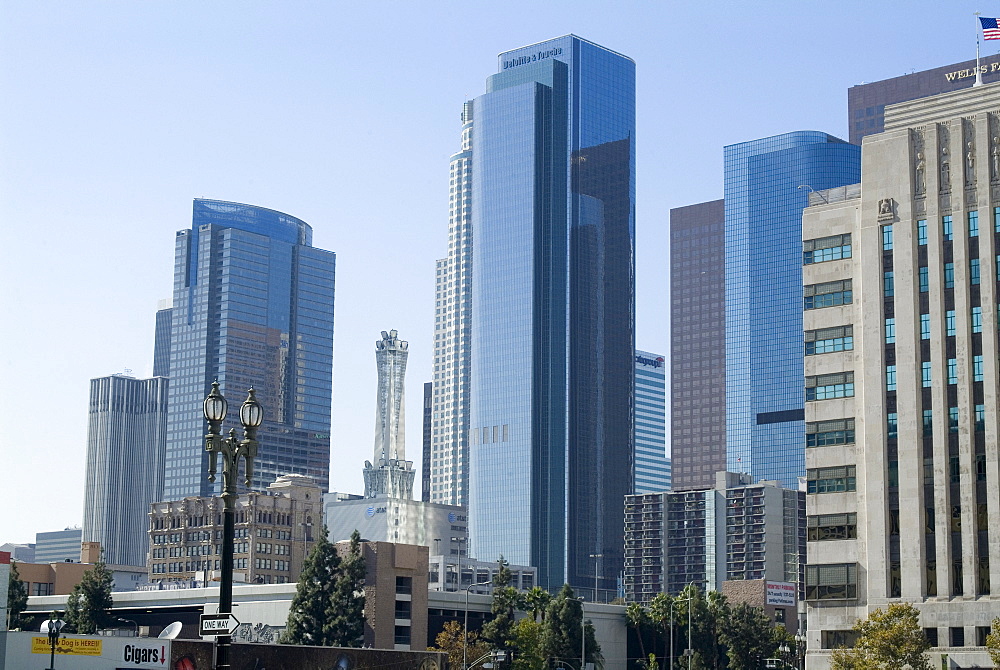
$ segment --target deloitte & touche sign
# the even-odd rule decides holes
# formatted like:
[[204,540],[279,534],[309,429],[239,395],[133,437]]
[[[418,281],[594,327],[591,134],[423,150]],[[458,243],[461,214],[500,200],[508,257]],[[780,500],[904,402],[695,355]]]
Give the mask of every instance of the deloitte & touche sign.
[[510,60],[504,60],[501,68],[506,69],[519,66],[557,56],[562,55],[563,49],[559,47],[551,49],[513,58]]

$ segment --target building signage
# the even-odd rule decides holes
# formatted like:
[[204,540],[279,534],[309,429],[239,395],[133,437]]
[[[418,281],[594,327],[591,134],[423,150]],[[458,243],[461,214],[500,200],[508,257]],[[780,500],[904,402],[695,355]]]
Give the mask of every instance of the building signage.
[[794,583],[765,581],[766,605],[795,606],[796,602],[796,587]]
[[503,69],[506,69],[549,58],[556,56],[562,55],[563,49],[559,47],[526,55],[503,61]]
[[[59,640],[55,650],[56,655],[68,655],[101,656],[103,640],[88,638],[68,638],[64,637]],[[51,654],[51,645],[48,637],[32,637],[31,653],[36,654]]]
[[665,359],[661,356],[656,358],[655,359],[637,355],[635,358],[636,363],[643,365],[650,366],[657,368],[663,367]]
[[165,667],[169,660],[168,647],[166,642],[157,640],[155,643],[151,641],[146,643],[126,643],[121,653],[121,660],[139,667]]
[[385,506],[381,507],[369,506],[366,510],[366,515],[370,518],[377,514],[382,514],[386,513],[387,509]]
[[[977,67],[945,73],[946,80],[950,82],[976,76],[977,72]],[[978,72],[984,74],[1000,71],[1000,61],[989,64],[982,64],[978,66]]]
[[203,636],[220,636],[231,635],[239,627],[240,623],[232,614],[224,613],[219,614],[202,614],[200,617],[200,627],[199,634]]

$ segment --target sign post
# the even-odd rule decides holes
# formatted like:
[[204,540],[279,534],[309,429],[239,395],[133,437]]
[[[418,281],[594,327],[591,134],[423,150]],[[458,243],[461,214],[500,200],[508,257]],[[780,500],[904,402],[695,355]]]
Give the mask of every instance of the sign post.
[[230,613],[220,613],[218,614],[201,614],[200,619],[199,634],[203,636],[231,636],[240,625],[240,622]]

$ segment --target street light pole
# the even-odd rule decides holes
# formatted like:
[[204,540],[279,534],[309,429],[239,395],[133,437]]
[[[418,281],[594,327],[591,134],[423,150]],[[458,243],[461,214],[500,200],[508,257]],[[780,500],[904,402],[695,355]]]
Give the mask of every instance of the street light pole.
[[585,607],[585,602],[583,597],[580,598],[581,610],[581,670],[585,670],[586,664],[586,630]]
[[467,660],[468,642],[468,621],[469,599],[469,592],[473,587],[484,586],[491,584],[491,581],[487,581],[468,585],[470,586],[466,588],[465,609],[464,613],[463,648],[463,670],[467,670],[468,668]]
[[[244,428],[244,440],[237,440],[235,429],[230,429],[228,437],[223,438],[220,431],[227,412],[227,402],[219,390],[219,382],[215,381],[209,394],[204,401],[204,414],[209,426],[205,441],[205,449],[209,454],[208,480],[214,483],[218,456],[223,455],[223,542],[221,558],[221,581],[220,585],[219,614],[232,614],[232,588],[234,556],[235,505],[238,496],[237,479],[240,457],[245,460],[245,484],[249,486],[252,480],[254,459],[257,454],[258,445],[256,434],[263,417],[263,411],[251,386],[247,397],[240,409],[240,420]],[[216,638],[217,649],[216,670],[230,670],[231,635],[221,635]]]
[[598,578],[599,574],[598,569],[598,563],[599,559],[603,558],[603,553],[598,553],[596,554],[590,554],[589,557],[595,560],[595,564],[594,585],[594,596],[593,601],[596,603],[598,600]]

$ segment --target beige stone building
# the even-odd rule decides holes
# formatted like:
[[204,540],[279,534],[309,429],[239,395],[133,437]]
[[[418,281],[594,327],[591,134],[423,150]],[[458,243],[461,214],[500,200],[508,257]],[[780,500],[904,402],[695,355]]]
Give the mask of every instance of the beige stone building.
[[[238,496],[235,513],[234,582],[278,584],[297,581],[304,559],[313,546],[316,535],[322,531],[322,492],[312,479],[298,475],[281,476],[263,492],[254,492]],[[215,497],[189,497],[179,501],[155,503],[151,506],[149,532],[150,545],[148,563],[150,583],[178,583],[193,586],[219,580],[223,526],[223,500]]]
[[850,642],[854,621],[892,602],[909,602],[919,607],[922,627],[933,646],[932,659],[963,667],[991,664],[983,645],[990,621],[1000,613],[1000,468],[998,464],[998,258],[1000,225],[1000,83],[888,106],[885,113],[885,132],[863,138],[861,184],[813,194],[803,217],[807,498],[808,530],[806,590],[810,670],[828,667],[830,649]]

